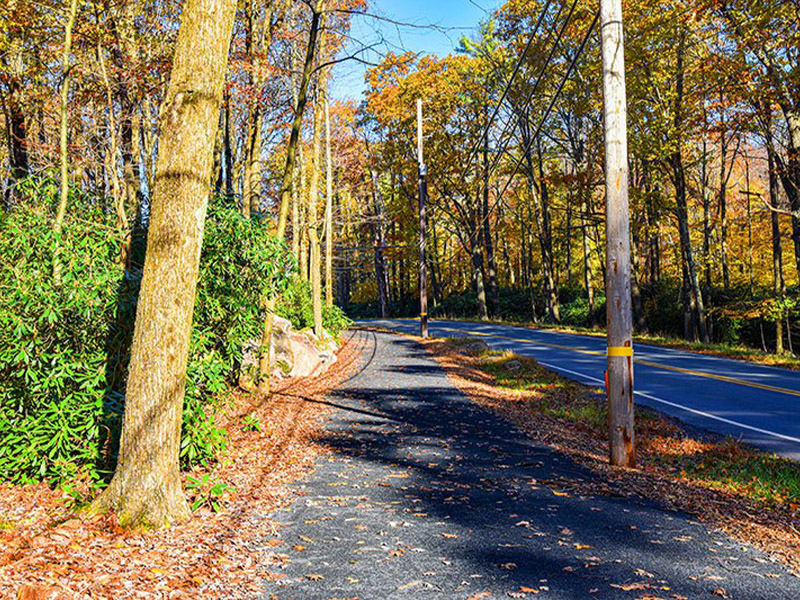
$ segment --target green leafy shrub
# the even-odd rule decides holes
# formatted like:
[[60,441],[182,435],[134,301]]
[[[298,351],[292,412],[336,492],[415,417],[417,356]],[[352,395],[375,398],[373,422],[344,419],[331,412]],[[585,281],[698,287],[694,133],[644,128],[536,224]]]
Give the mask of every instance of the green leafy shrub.
[[561,306],[560,313],[562,324],[580,327],[585,327],[590,325],[590,309],[588,299],[579,297],[568,303]]
[[[290,321],[296,330],[301,330],[314,327],[312,291],[310,282],[304,281],[296,274],[291,280],[277,302],[275,311],[277,315]],[[340,307],[334,305],[330,307],[323,305],[323,326],[333,337],[338,337],[341,332],[353,323]]]
[[210,205],[202,253],[188,369],[181,444],[181,459],[185,466],[206,465],[226,449],[227,438],[224,431],[214,424],[214,415],[225,400],[226,393],[238,376],[245,345],[251,340],[261,338],[265,301],[270,294],[283,292],[289,283],[295,264],[285,245],[270,232],[266,222],[244,218],[236,207],[220,202]]
[[[52,229],[52,212],[44,203],[18,206],[0,214],[0,395],[0,479],[20,483],[39,481],[63,482],[85,470],[93,480],[102,480],[114,466],[115,442],[124,409],[125,380],[141,273],[134,268],[125,273],[118,257],[126,234],[113,228],[113,218],[96,203],[82,201],[69,210],[61,240],[62,284],[57,286],[52,278],[52,257],[56,242]],[[295,265],[284,245],[276,240],[264,223],[243,218],[234,208],[211,203],[202,255],[188,369],[180,455],[184,466],[207,464],[225,448],[226,436],[213,420],[239,370],[244,342],[260,336],[265,296],[283,290]]]
[[263,427],[262,423],[260,419],[257,415],[253,414],[245,415],[244,422],[242,428],[243,431],[254,432],[261,432]]
[[222,502],[227,494],[235,492],[234,488],[222,482],[212,480],[210,474],[207,473],[198,478],[191,476],[187,476],[186,490],[193,499],[190,510],[195,511],[203,507],[207,507],[215,512],[219,512],[222,506]]
[[337,338],[343,330],[347,329],[352,323],[352,321],[339,306],[335,305],[330,306],[324,305],[323,308],[323,326],[331,335]]
[[122,238],[110,225],[110,219],[99,210],[88,210],[83,219],[70,220],[61,241],[62,285],[57,285],[52,277],[52,257],[56,242],[49,211],[44,207],[21,207],[0,214],[0,336],[3,342],[0,346],[0,478],[16,482],[73,477],[80,466],[92,464],[97,456],[99,437],[98,424],[103,413],[103,401],[106,378],[107,338],[112,325],[122,270],[117,259]]

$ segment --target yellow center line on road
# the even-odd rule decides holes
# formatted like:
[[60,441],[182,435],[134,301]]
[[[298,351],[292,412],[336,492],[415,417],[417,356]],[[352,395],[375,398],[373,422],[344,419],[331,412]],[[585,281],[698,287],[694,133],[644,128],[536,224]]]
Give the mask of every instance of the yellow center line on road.
[[[658,363],[640,359],[634,359],[634,362],[643,365],[682,373],[694,376],[701,377],[772,392],[793,396],[800,397],[800,391],[769,385],[728,376]],[[511,337],[476,331],[436,326],[441,330],[483,337],[488,337],[531,345],[548,347],[570,351],[578,353],[600,356],[606,356],[605,352],[571,347],[567,346]]]

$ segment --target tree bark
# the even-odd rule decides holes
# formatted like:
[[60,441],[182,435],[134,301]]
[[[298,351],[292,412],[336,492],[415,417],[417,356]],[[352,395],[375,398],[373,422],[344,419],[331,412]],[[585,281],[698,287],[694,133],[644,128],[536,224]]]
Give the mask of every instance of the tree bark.
[[[281,185],[281,199],[277,229],[277,238],[284,241],[289,209],[292,198],[292,183],[294,174],[298,144],[302,127],[303,117],[308,98],[308,88],[312,76],[319,32],[324,25],[324,18],[325,0],[317,0],[312,9],[312,16],[304,66],[301,78],[287,152],[286,160]],[[268,394],[270,385],[269,360],[272,335],[273,319],[273,312],[277,298],[272,297],[267,300],[265,311],[265,320],[261,342],[259,365],[261,381],[260,389],[262,393]],[[301,270],[303,265],[301,260]]]
[[288,146],[286,161],[282,178],[281,191],[281,198],[277,234],[280,239],[284,239],[291,198],[291,185],[304,113],[308,100],[308,88],[313,72],[318,39],[321,27],[321,20],[324,15],[325,0],[317,0],[312,10],[312,17],[304,65],[298,92],[297,103]]
[[312,152],[311,163],[312,163],[307,212],[307,222],[311,261],[310,272],[310,279],[312,286],[312,302],[314,309],[314,331],[320,337],[322,333],[322,320],[321,305],[321,299],[322,291],[321,287],[320,270],[321,265],[320,256],[321,252],[319,234],[319,220],[317,203],[319,198],[319,188],[321,141],[323,125],[323,106],[325,92],[320,81],[314,108]]
[[552,230],[549,206],[549,192],[543,169],[543,158],[541,148],[541,144],[537,142],[537,150],[539,178],[538,194],[534,193],[534,209],[541,252],[545,292],[548,312],[548,319],[554,323],[560,323],[560,311],[557,286],[554,275],[555,264],[552,240]]
[[123,526],[161,527],[190,518],[189,510],[182,492],[179,468],[180,437],[188,355],[203,233],[209,193],[214,143],[236,5],[234,0],[185,0],[172,70],[162,113],[160,147],[154,184],[148,244],[135,325],[118,464],[110,485],[95,501],[94,510],[113,510]]
[[53,278],[57,284],[61,284],[60,238],[68,202],[69,185],[68,140],[68,104],[71,64],[72,35],[77,13],[77,0],[71,0],[66,20],[62,58],[62,79],[60,89],[60,120],[59,137],[60,159],[60,193],[58,206],[53,227],[56,238],[53,260]]
[[231,121],[230,100],[230,95],[226,93],[224,96],[224,126],[223,145],[225,177],[225,194],[228,199],[233,198],[234,194],[233,155],[233,151],[231,142],[230,119]]
[[[108,113],[107,119],[110,144],[108,166],[108,175],[111,185],[116,217],[116,225],[121,231],[128,230],[128,219],[125,207],[125,199],[118,173],[117,158],[118,154],[117,127],[114,115],[114,109],[113,92],[107,70],[102,48],[98,39],[96,50],[106,96],[106,109]],[[123,264],[127,264],[127,251],[128,241],[122,249],[120,258]]]
[[[8,50],[3,60],[8,71],[8,78],[6,82],[8,92],[4,99],[6,107],[7,134],[9,139],[9,163],[12,187],[4,201],[9,202],[15,195],[13,186],[29,175],[30,169],[28,153],[28,146],[27,123],[25,113],[24,83],[23,79],[25,67],[23,49],[23,28],[21,24],[13,24],[8,27],[7,36]],[[17,4],[16,0],[11,0],[8,6],[10,13],[14,12]]]
[[723,277],[723,285],[726,291],[730,288],[730,278],[728,254],[728,230],[727,207],[727,187],[730,175],[733,169],[733,164],[735,160],[735,153],[731,160],[731,166],[730,170],[727,169],[726,164],[727,151],[729,142],[726,136],[725,126],[723,120],[722,129],[720,135],[720,172],[719,195],[718,199],[720,215],[720,240],[721,262]]
[[589,222],[588,215],[588,206],[585,200],[581,203],[582,221],[582,230],[583,262],[584,282],[589,308],[589,326],[593,328],[596,324],[595,317],[594,291],[592,277],[589,240],[588,231]]
[[681,248],[684,262],[689,295],[689,302],[701,341],[705,343],[710,342],[707,330],[702,292],[699,282],[691,241],[688,219],[686,182],[681,146],[683,142],[681,134],[683,123],[682,107],[684,84],[684,71],[685,33],[681,32],[677,50],[676,96],[674,114],[674,122],[677,137],[675,141],[676,147],[670,158],[676,203],[676,210]]
[[481,227],[480,222],[475,223],[470,236],[470,248],[472,272],[472,277],[475,289],[477,301],[478,317],[482,320],[487,320],[488,316],[483,269],[483,258],[480,240],[480,233]]
[[[771,210],[772,252],[773,289],[776,298],[781,299],[785,296],[786,290],[783,268],[782,245],[779,216],[777,210]],[[765,111],[767,115],[767,120],[765,126],[765,133],[768,157],[770,206],[776,209],[778,208],[778,179],[774,142],[772,134],[772,122],[769,103],[765,103]],[[776,332],[776,354],[784,354],[783,335],[783,317],[779,317],[775,322]]]
[[112,58],[119,76],[117,88],[121,110],[120,136],[122,148],[123,172],[128,207],[134,210],[138,208],[141,189],[141,120],[139,112],[140,93],[135,74],[138,68],[138,44],[136,39],[135,18],[135,8],[131,0],[124,0],[120,5],[108,8],[111,15],[109,20],[117,42],[112,48]]

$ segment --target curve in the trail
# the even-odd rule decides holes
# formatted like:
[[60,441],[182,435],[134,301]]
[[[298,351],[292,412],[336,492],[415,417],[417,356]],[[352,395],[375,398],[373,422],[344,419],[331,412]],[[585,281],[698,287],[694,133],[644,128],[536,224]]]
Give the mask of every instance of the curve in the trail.
[[800,580],[757,550],[651,501],[616,493],[589,471],[553,449],[532,442],[512,424],[470,400],[454,386],[438,363],[418,344],[395,334],[358,332],[368,349],[360,357],[358,372],[325,399],[331,410],[319,443],[330,450],[318,457],[313,474],[293,484],[297,499],[270,514],[264,537],[252,541],[276,572],[260,597],[271,600],[444,600],[530,598],[546,600],[622,600],[668,598],[700,600],[786,600],[800,598]]
[[[800,461],[800,372],[675,349],[635,343],[635,394],[637,403],[651,406],[691,424],[720,434],[733,436],[765,450]],[[540,329],[495,324],[452,321],[430,322],[431,335],[439,337],[468,336],[481,337],[492,349],[506,349],[534,358],[544,366],[579,382],[602,387],[606,361],[606,338]],[[360,321],[362,324],[384,327],[408,333],[417,333],[418,321],[406,319]]]

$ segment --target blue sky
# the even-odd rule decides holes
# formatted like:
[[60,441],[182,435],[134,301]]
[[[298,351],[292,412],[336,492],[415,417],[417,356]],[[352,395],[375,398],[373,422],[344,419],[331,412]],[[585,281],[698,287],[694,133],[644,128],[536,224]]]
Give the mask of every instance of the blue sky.
[[[354,17],[351,37],[359,42],[352,41],[346,54],[352,54],[363,44],[368,46],[386,40],[373,50],[363,53],[362,57],[371,62],[379,62],[387,51],[401,52],[408,51],[437,54],[442,57],[453,51],[461,36],[475,31],[479,21],[484,18],[499,4],[498,0],[370,0],[367,13],[394,21],[413,24],[418,27],[401,26],[367,16]],[[360,100],[364,90],[363,77],[368,66],[351,61],[337,65],[333,73],[333,96],[340,99],[351,98]],[[439,30],[427,27],[429,25],[439,26]]]

